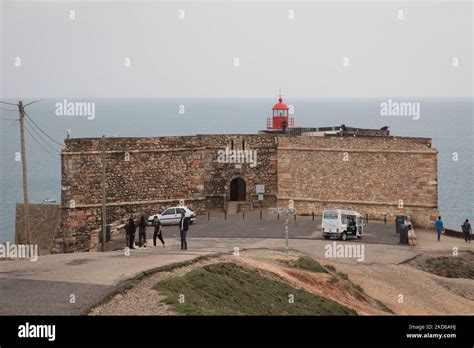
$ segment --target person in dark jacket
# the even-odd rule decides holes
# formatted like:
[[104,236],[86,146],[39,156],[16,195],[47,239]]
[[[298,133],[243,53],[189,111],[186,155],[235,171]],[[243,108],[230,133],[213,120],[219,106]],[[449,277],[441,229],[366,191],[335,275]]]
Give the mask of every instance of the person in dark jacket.
[[467,243],[471,243],[471,239],[470,235],[472,232],[472,228],[470,224],[468,219],[466,219],[462,226],[461,225],[464,236],[466,244]]
[[142,215],[139,222],[138,226],[139,232],[139,247],[143,247],[146,248],[146,231],[147,223],[144,215]]
[[162,243],[163,247],[165,247],[165,243],[162,234],[162,227],[161,223],[157,217],[155,216],[154,220],[153,222],[154,226],[153,243],[156,248],[156,239],[158,238]]
[[128,221],[127,228],[128,242],[129,244],[128,245],[130,249],[134,249],[134,242],[136,227],[135,222],[132,215],[129,219]]
[[184,212],[181,212],[181,218],[179,223],[179,227],[181,240],[181,250],[187,250],[187,242],[186,237],[189,226],[189,221],[187,217],[186,219]]

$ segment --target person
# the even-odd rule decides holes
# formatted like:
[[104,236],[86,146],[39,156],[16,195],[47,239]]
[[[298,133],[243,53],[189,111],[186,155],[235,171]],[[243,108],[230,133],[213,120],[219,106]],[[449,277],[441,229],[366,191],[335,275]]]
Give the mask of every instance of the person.
[[130,249],[134,249],[134,242],[136,227],[135,222],[132,215],[129,219],[128,221],[127,228],[128,242],[129,244],[128,245]]
[[443,232],[443,221],[441,220],[441,216],[438,216],[438,218],[435,223],[435,225],[437,232],[437,241],[440,241],[442,230]]
[[153,241],[154,247],[156,247],[156,239],[158,238],[162,243],[163,247],[165,247],[165,242],[162,236],[162,227],[161,223],[158,218],[158,217],[155,216],[153,223],[154,224],[154,228]]
[[357,226],[355,221],[353,217],[351,217],[350,220],[350,224],[352,232],[355,235],[357,235]]
[[142,215],[139,222],[138,226],[139,230],[139,245],[140,249],[142,247],[146,248],[146,229],[147,225],[144,214]]
[[409,223],[408,226],[408,244],[412,246],[415,246],[416,244],[416,236],[415,232],[411,223]]
[[181,241],[181,250],[187,250],[187,242],[186,237],[189,226],[189,223],[188,218],[185,217],[185,214],[183,210],[181,213],[181,218],[179,224],[180,233]]
[[471,243],[471,239],[470,235],[472,232],[472,228],[470,224],[468,219],[466,219],[462,226],[462,230],[464,234],[465,242],[467,243]]

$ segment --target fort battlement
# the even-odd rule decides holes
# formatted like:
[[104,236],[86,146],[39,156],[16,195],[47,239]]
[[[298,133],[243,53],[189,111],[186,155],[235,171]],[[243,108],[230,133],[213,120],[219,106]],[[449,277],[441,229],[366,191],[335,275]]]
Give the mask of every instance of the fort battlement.
[[[431,226],[438,213],[437,202],[437,151],[431,147],[431,139],[387,136],[296,136],[269,134],[232,134],[130,138],[93,138],[65,139],[66,146],[61,153],[62,164],[61,195],[61,226],[56,234],[53,252],[70,252],[90,249],[92,231],[101,226],[101,213],[102,151],[105,151],[107,218],[108,224],[133,214],[153,214],[184,199],[186,204],[201,212],[217,208],[226,209],[229,200],[248,202],[252,208],[286,206],[289,199],[294,199],[298,212],[320,214],[322,209],[330,207],[355,210],[374,219],[392,219],[399,214],[410,215],[416,226]],[[219,161],[219,151],[256,150],[256,164]],[[263,201],[258,199],[255,185],[264,185]]]

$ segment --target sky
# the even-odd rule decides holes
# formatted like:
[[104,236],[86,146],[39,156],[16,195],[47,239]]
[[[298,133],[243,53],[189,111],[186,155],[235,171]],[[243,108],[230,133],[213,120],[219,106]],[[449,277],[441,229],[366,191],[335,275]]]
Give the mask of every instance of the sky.
[[1,39],[0,50],[0,98],[26,98],[30,97],[69,98],[179,98],[183,97],[210,98],[259,98],[274,97],[280,89],[292,98],[473,97],[473,2],[430,1],[414,2],[325,2],[261,1],[257,2],[235,1],[158,2],[154,1],[22,1],[0,0]]

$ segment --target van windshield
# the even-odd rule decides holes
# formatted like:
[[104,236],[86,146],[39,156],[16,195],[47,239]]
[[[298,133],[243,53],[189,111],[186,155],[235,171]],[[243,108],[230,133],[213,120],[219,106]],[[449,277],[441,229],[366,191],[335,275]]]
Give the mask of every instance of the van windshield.
[[338,219],[338,212],[336,211],[324,211],[323,215],[323,219]]

